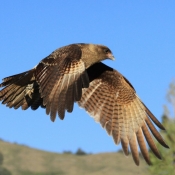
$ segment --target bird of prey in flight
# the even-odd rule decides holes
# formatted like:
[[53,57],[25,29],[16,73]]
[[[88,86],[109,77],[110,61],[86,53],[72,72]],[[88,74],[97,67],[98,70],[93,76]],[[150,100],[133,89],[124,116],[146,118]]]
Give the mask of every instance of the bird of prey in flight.
[[129,154],[128,148],[130,147],[133,159],[136,165],[139,165],[139,156],[138,145],[145,160],[149,165],[151,164],[147,147],[146,141],[157,158],[161,159],[161,156],[154,142],[153,135],[160,144],[168,149],[168,146],[165,142],[162,137],[153,124],[156,124],[160,129],[165,130],[165,129],[162,125],[140,99],[137,95],[135,89],[125,77],[116,70],[102,63],[101,61],[107,59],[114,60],[114,56],[109,48],[103,45],[89,44],[80,43],[78,44],[73,44],[62,47],[54,51],[48,56],[40,61],[39,64],[32,69],[25,72],[4,78],[3,81],[0,85],[0,101],[10,108],[18,109],[20,106],[24,111],[30,107],[35,111],[38,107],[42,107],[46,109],[46,114],[50,115],[51,120],[54,121],[57,115],[63,120],[65,116],[65,111],[69,112],[73,111],[74,102],[77,102],[79,106],[85,109],[96,121],[100,123],[103,128],[106,129],[107,133],[113,137],[115,144],[121,143],[125,155]]

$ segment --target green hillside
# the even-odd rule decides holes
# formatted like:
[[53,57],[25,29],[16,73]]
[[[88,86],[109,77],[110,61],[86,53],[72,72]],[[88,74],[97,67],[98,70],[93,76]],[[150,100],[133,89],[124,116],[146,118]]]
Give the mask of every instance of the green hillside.
[[73,175],[106,175],[104,174],[113,175],[148,175],[147,168],[148,167],[143,160],[140,161],[140,165],[141,166],[137,167],[132,160],[131,154],[127,159],[122,153],[106,153],[86,155],[63,154],[48,152],[30,148],[26,146],[15,144],[7,143],[9,142],[0,141],[0,152],[4,155],[3,167],[7,169],[14,175]]

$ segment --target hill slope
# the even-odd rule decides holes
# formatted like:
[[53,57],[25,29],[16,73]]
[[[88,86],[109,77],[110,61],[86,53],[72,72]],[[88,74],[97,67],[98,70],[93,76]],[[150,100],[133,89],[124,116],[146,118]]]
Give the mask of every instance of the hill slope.
[[47,152],[30,148],[26,146],[8,143],[9,142],[0,141],[0,151],[4,157],[3,167],[4,167],[11,171],[13,175],[65,175],[63,174],[70,175],[99,175],[103,174],[118,175],[136,175],[134,174],[144,175],[148,174],[147,171],[147,166],[142,159],[140,162],[140,166],[138,168],[132,160],[132,157],[127,158],[121,153],[105,153],[88,155],[80,156],[72,154],[62,154]]

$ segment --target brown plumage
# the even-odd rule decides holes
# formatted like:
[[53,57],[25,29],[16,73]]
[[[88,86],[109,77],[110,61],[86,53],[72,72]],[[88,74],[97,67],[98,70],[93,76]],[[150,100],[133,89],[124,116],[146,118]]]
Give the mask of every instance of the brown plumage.
[[17,109],[21,106],[24,110],[30,107],[35,110],[40,106],[46,108],[46,113],[50,116],[52,121],[54,121],[57,114],[62,119],[64,119],[65,111],[72,113],[74,102],[78,102],[79,106],[85,109],[96,121],[100,123],[102,127],[106,129],[107,133],[113,137],[115,143],[119,145],[120,141],[125,155],[129,154],[128,148],[129,146],[136,165],[139,165],[139,159],[138,144],[145,161],[151,165],[145,139],[153,152],[161,160],[161,156],[157,148],[154,143],[152,136],[153,135],[161,145],[167,148],[168,147],[161,136],[152,123],[153,121],[160,129],[164,130],[164,128],[139,98],[136,93],[133,87],[128,80],[117,71],[100,62],[105,59],[114,59],[112,53],[108,47],[102,45],[86,44],[73,44],[58,49],[53,52],[47,57],[42,60],[36,67],[31,70],[10,77],[4,78],[0,86],[4,88],[0,92],[0,100],[9,107]]
[[96,63],[87,69],[88,75],[90,79],[90,83],[89,88],[83,88],[82,99],[77,103],[88,112],[96,121],[100,123],[102,127],[106,129],[107,133],[113,137],[115,143],[118,144],[121,142],[124,153],[128,156],[128,147],[130,147],[131,152],[136,165],[139,165],[139,158],[138,145],[143,156],[145,160],[149,165],[151,164],[146,144],[145,139],[153,152],[160,160],[161,156],[153,140],[152,134],[162,146],[168,148],[167,144],[166,144],[161,136],[152,123],[151,119],[160,129],[165,130],[161,123],[157,120],[154,116],[139,98],[136,93],[133,87],[128,80],[117,71],[109,67],[102,63]]

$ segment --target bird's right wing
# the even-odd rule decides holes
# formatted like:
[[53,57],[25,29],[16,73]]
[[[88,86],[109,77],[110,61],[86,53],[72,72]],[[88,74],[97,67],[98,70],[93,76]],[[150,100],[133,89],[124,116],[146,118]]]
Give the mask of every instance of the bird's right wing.
[[161,136],[152,123],[151,120],[160,128],[163,129],[165,128],[160,123],[143,103],[136,94],[134,89],[127,79],[118,72],[109,67],[102,63],[96,63],[87,70],[89,78],[91,82],[89,88],[84,88],[83,91],[82,97],[78,104],[88,112],[96,121],[100,123],[102,127],[106,129],[107,133],[113,137],[115,143],[118,144],[121,142],[124,153],[128,156],[128,147],[129,145],[134,160],[137,165],[139,165],[139,161],[138,144],[144,158],[149,165],[150,163],[149,155],[147,149],[145,139],[153,152],[160,160],[161,157],[152,137],[151,134],[152,133],[159,143],[165,147],[168,147]]
[[50,55],[44,59],[37,65],[35,73],[36,80],[39,85],[40,90],[41,98],[43,98],[43,105],[46,106],[46,113],[50,115],[53,122],[55,119],[57,114],[62,120],[65,114],[65,110],[72,113],[74,102],[80,100],[82,93],[82,89],[83,87],[87,88],[89,85],[89,80],[85,69],[85,65],[81,58],[82,52],[79,46],[75,44],[66,46],[55,51]]

